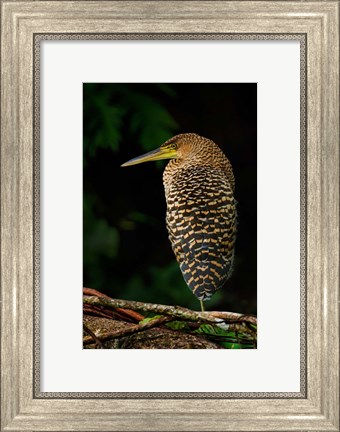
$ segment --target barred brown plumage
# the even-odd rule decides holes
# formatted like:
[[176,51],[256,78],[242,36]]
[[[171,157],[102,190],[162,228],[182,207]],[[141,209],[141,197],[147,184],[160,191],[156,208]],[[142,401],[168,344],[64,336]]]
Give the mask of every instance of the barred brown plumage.
[[167,141],[158,149],[129,161],[121,166],[127,166],[150,160],[171,159],[164,170],[163,177],[167,207],[166,223],[172,248],[186,282],[194,294],[201,302],[202,310],[203,306],[202,301],[208,300],[216,290],[220,289],[232,273],[236,235],[237,214],[234,196],[235,181],[231,164],[220,148],[211,140],[192,133],[184,133],[176,136]]

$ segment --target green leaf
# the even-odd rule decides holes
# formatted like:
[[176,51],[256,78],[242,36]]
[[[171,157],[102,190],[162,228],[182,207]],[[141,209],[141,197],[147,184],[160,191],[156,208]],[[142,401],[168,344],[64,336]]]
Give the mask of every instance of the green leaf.
[[190,331],[190,329],[187,323],[183,321],[173,321],[168,323],[167,322],[166,326],[174,330],[189,331]]
[[203,324],[193,333],[204,334],[210,337],[220,345],[227,349],[254,349],[254,340],[249,334],[240,332],[236,334],[235,332],[225,330],[216,325],[207,324]]
[[235,333],[229,332],[215,325],[207,324],[202,324],[195,332],[200,334],[204,334],[216,336],[227,337],[231,337],[229,336]]
[[140,324],[145,324],[149,322],[159,318],[163,316],[161,315],[156,315],[152,317],[149,317],[145,318],[138,323]]
[[240,344],[227,342],[221,342],[220,345],[222,345],[224,348],[229,349],[241,349],[243,348]]

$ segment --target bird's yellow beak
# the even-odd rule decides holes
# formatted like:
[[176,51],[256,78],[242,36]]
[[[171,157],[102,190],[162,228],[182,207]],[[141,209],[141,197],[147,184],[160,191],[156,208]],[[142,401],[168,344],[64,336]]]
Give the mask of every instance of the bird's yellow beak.
[[165,147],[161,147],[157,149],[142,155],[134,158],[128,161],[121,165],[123,167],[129,166],[149,161],[153,161],[165,159],[169,159],[176,158],[177,156],[177,151],[174,149],[167,148]]

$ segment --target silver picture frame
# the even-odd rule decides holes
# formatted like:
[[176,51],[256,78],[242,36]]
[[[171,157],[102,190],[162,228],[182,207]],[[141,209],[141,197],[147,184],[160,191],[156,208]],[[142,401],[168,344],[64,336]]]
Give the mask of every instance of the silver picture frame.
[[[2,1],[1,52],[1,373],[1,430],[46,431],[107,431],[235,431],[316,430],[339,431],[339,1],[333,1],[157,1],[69,1],[65,0],[25,1]],[[298,40],[300,44],[300,58],[301,218],[301,260],[300,393],[147,393],[143,394],[103,393],[44,393],[40,391],[40,259],[40,146],[40,42],[47,39],[66,40],[177,39]]]

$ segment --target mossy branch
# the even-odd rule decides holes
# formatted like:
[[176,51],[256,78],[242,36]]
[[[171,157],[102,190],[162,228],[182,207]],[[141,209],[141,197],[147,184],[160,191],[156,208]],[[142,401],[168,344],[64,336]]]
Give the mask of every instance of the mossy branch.
[[153,312],[158,314],[167,315],[175,318],[197,322],[202,322],[215,324],[218,323],[249,323],[257,325],[257,321],[256,317],[232,312],[207,311],[203,312],[194,311],[189,309],[178,306],[173,306],[141,302],[118,299],[113,299],[105,297],[89,296],[84,296],[83,299],[84,304],[90,304],[96,306],[103,306],[114,309],[118,308],[125,309],[129,309],[147,312]]
[[[169,340],[173,348],[186,347],[221,348],[212,341],[221,340],[221,336],[225,335],[222,340],[226,342],[234,335],[234,339],[239,343],[239,334],[246,345],[253,343],[256,347],[256,334],[257,320],[255,316],[231,312],[211,311],[198,312],[182,307],[148,303],[118,299],[113,299],[95,290],[88,288],[83,289],[84,316],[93,315],[99,317],[97,323],[111,322],[106,329],[91,325],[92,330],[88,328],[84,320],[84,330],[91,336],[84,336],[83,345],[91,347],[95,341],[95,347],[102,347],[99,342],[110,343],[110,347],[121,348],[121,341],[128,340],[139,335],[139,339],[132,339],[133,345],[143,344],[137,347],[169,347]],[[148,321],[144,320],[143,312],[152,313],[158,315]],[[174,327],[163,326],[174,321]],[[200,331],[207,334],[196,334]],[[213,330],[220,327],[221,331]],[[157,333],[150,333],[150,331],[157,331]],[[154,340],[156,334],[158,341]]]

